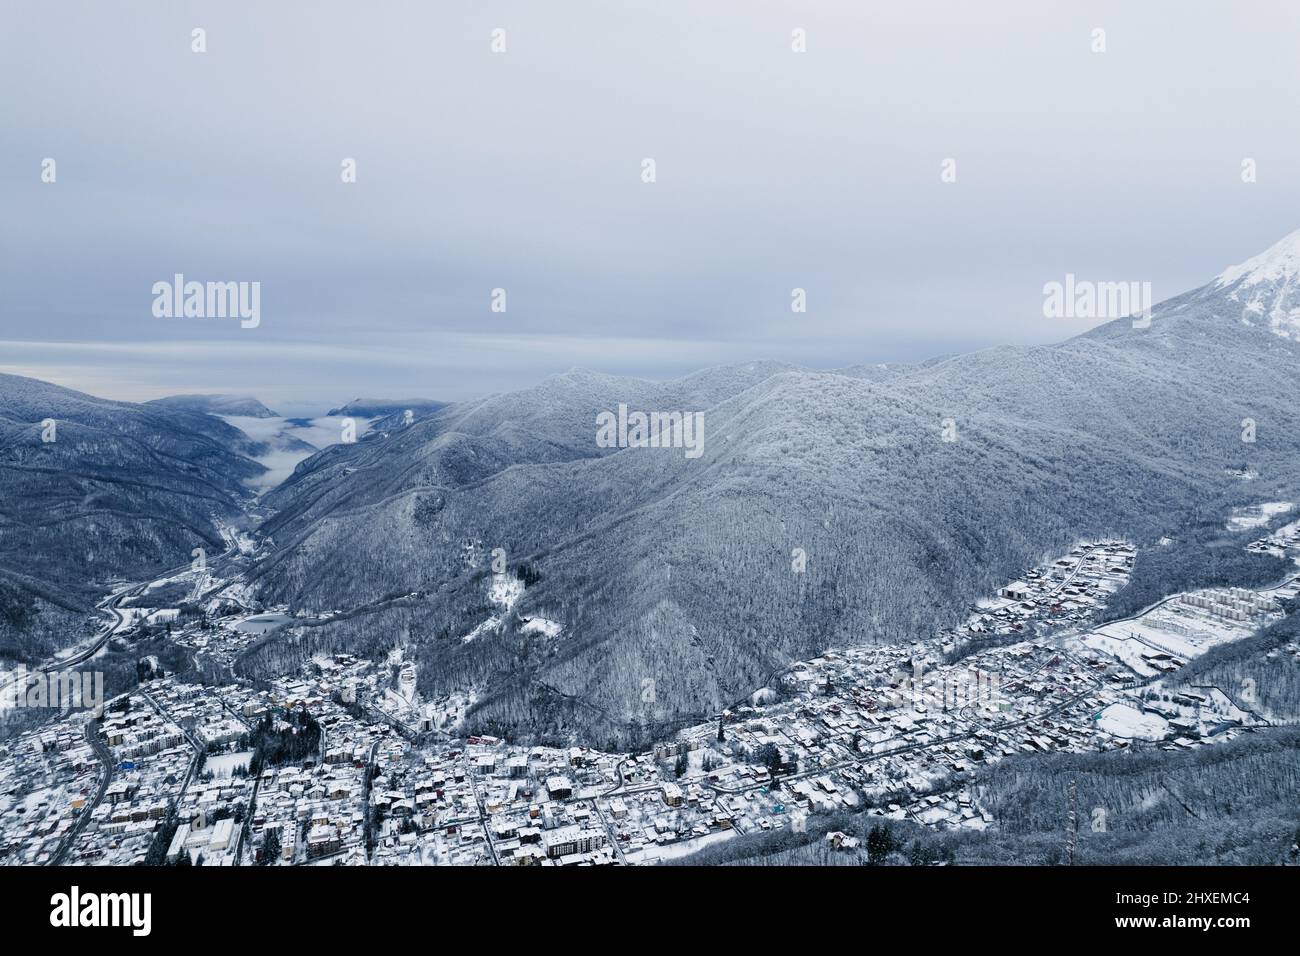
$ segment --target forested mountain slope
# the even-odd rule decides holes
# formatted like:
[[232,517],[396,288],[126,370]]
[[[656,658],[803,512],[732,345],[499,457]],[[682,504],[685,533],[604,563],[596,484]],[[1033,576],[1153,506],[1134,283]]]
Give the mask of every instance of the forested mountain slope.
[[[881,371],[811,372],[773,362],[709,370],[675,382],[652,383],[577,371],[513,394],[441,409],[425,420],[313,456],[267,500],[280,513],[266,526],[274,547],[254,573],[266,599],[312,610],[362,609],[310,634],[317,644],[371,651],[406,643],[418,650],[422,690],[444,691],[474,683],[484,693],[475,717],[490,728],[539,727],[561,734],[578,727],[615,737],[675,718],[708,713],[760,685],[775,666],[833,644],[923,638],[1009,574],[1085,536],[1117,533],[1145,542],[1217,516],[1253,495],[1296,491],[1300,470],[1300,346],[1264,322],[1244,323],[1233,286],[1216,282],[1158,307],[1148,328],[1121,319],[1057,346],[1002,348]],[[623,404],[635,410],[704,412],[704,453],[692,460],[679,448],[604,448],[595,441],[597,414]],[[498,630],[473,632],[499,610],[489,599],[491,552],[499,547],[529,587]],[[536,614],[564,625],[559,638],[524,632],[519,624]],[[1261,476],[1248,487],[1228,472],[1245,464]]]
[[187,561],[196,546],[215,554],[224,548],[215,521],[238,514],[245,481],[263,470],[244,455],[250,445],[243,433],[202,412],[162,406],[108,401],[28,378],[0,374],[0,658],[33,661],[73,641],[94,601],[115,580],[138,580]]

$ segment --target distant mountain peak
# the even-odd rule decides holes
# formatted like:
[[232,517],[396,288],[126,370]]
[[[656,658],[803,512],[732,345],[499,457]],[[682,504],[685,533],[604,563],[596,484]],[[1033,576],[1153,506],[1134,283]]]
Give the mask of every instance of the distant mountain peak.
[[221,416],[264,418],[274,418],[278,415],[254,397],[222,394],[183,394],[152,400],[148,404],[189,411],[201,412]]
[[401,413],[408,409],[422,415],[430,413],[444,407],[447,403],[423,398],[392,399],[378,398],[357,398],[342,406],[329,410],[327,417],[346,416],[369,418],[381,417]]
[[1225,270],[1216,279],[1216,286],[1223,287],[1240,283],[1249,286],[1265,282],[1276,283],[1294,279],[1300,275],[1300,229],[1294,231],[1261,253]]
[[1264,325],[1283,338],[1300,340],[1300,230],[1296,230],[1261,253],[1225,270],[1215,280],[1212,289],[1225,293],[1227,298],[1241,307],[1241,323],[1249,325]]

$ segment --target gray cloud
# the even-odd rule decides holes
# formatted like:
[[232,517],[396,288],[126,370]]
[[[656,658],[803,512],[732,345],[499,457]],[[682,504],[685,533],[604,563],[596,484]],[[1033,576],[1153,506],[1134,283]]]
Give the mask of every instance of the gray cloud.
[[[115,397],[147,397],[179,391],[253,391],[271,403],[307,409],[377,392],[456,399],[516,386],[575,365],[655,378],[725,361],[775,357],[822,367],[917,358],[995,343],[1057,341],[1090,324],[1043,319],[1041,285],[1066,274],[1152,281],[1158,298],[1197,285],[1300,225],[1300,133],[1289,120],[1300,88],[1295,12],[1287,5],[1005,3],[991,10],[964,3],[592,2],[300,4],[12,4],[0,42],[0,80],[8,91],[0,179],[5,254],[0,261],[0,366]],[[261,281],[263,324],[250,331],[220,320],[154,319],[149,288],[178,271],[193,279]],[[809,313],[790,314],[790,288],[808,289]],[[58,184],[39,183],[40,159],[58,161]],[[491,55],[489,31],[505,27],[510,51]],[[190,29],[207,28],[208,53],[190,53]],[[1259,182],[1239,182],[1242,157],[1258,160]],[[339,182],[342,158],[357,158],[358,183]],[[639,182],[641,158],[657,160],[658,183]],[[790,53],[792,28],[808,30],[808,53]],[[489,293],[508,289],[508,313],[489,312]],[[1089,52],[1090,30],[1107,30],[1107,53]],[[943,158],[957,159],[958,182],[939,182]]]

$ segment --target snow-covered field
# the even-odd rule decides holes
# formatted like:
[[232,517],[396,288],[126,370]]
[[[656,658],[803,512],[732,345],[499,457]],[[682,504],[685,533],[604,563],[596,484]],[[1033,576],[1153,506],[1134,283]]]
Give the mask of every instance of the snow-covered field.
[[1138,619],[1107,624],[1097,628],[1084,642],[1112,652],[1110,647],[1091,639],[1098,636],[1126,643],[1131,646],[1121,649],[1121,655],[1127,664],[1134,653],[1152,652],[1168,654],[1186,661],[1204,654],[1212,648],[1248,636],[1265,623],[1266,617],[1257,615],[1245,620],[1232,620],[1215,615],[1204,609],[1182,603],[1180,594],[1162,606]]
[[630,863],[641,864],[651,864],[685,857],[706,847],[726,841],[736,835],[735,830],[719,830],[705,836],[663,845],[655,844],[648,845],[639,850],[628,852],[625,856]]
[[1152,648],[1139,641],[1120,636],[1112,636],[1102,631],[1095,631],[1081,638],[1083,644],[1093,649],[1116,658],[1141,678],[1157,677],[1159,671],[1148,663],[1142,654],[1151,652]]
[[210,773],[215,778],[221,779],[231,777],[235,771],[240,769],[247,770],[253,755],[253,751],[242,751],[234,753],[227,753],[209,756],[206,760],[203,769],[204,773]]
[[1226,526],[1229,531],[1237,531],[1264,526],[1275,516],[1289,512],[1295,505],[1291,502],[1267,502],[1256,505],[1234,508]]
[[1109,706],[1102,711],[1096,722],[1098,729],[1117,737],[1128,739],[1160,740],[1164,738],[1169,730],[1169,723],[1159,715],[1141,711],[1126,703],[1117,703]]
[[533,617],[526,620],[520,629],[525,633],[539,633],[546,637],[551,638],[557,637],[563,629],[563,624],[540,617]]

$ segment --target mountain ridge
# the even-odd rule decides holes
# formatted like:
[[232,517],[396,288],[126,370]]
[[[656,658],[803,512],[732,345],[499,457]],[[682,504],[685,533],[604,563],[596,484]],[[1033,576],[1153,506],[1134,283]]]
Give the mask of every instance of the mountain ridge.
[[143,578],[190,559],[194,547],[215,553],[225,549],[219,523],[238,520],[244,511],[245,485],[263,470],[247,456],[255,448],[242,433],[209,414],[178,408],[98,399],[74,390],[16,376],[0,375],[0,477],[4,490],[0,519],[0,657],[30,662],[72,642],[87,624],[84,616],[115,580]]
[[[313,638],[332,646],[365,649],[375,628],[410,646],[420,659],[420,688],[431,695],[473,683],[483,692],[475,713],[480,726],[505,732],[539,726],[555,734],[592,729],[580,712],[588,705],[615,723],[668,721],[684,713],[710,713],[779,664],[836,643],[915,639],[931,632],[988,587],[1048,552],[1088,534],[1129,533],[1147,542],[1213,515],[1246,492],[1228,472],[1246,461],[1272,485],[1295,486],[1297,417],[1295,347],[1264,327],[1223,321],[1233,302],[1210,284],[1158,305],[1145,329],[1121,318],[1051,346],[999,346],[871,374],[862,367],[820,372],[780,363],[743,363],[658,383],[573,369],[530,388],[444,408],[409,429],[317,455],[269,497],[271,545],[253,575],[268,599],[308,609],[370,605],[392,591],[423,595],[417,610],[382,609],[372,621],[313,629]],[[621,404],[633,409],[703,411],[707,439],[699,462],[665,449],[597,447],[594,415]],[[459,641],[484,620],[487,556],[498,548],[535,578],[513,613],[558,621],[564,636],[544,643],[505,622],[492,640]],[[1243,419],[1257,419],[1262,438],[1251,445],[1240,440]],[[789,570],[796,547],[809,556],[803,578]],[[653,705],[639,699],[646,679],[658,688]],[[955,441],[942,441],[945,420],[953,423]]]
[[281,417],[254,397],[223,394],[184,394],[155,399],[145,403],[171,408],[202,412],[218,416],[228,416],[258,418],[276,418]]
[[[779,665],[838,644],[922,639],[1010,573],[1088,535],[1121,534],[1146,542],[1221,518],[1224,509],[1258,493],[1300,491],[1297,343],[1267,323],[1242,321],[1240,289],[1274,291],[1272,265],[1257,266],[1158,303],[1148,324],[1119,318],[1053,345],[993,347],[916,363],[814,370],[774,361],[712,367],[664,382],[573,369],[519,390],[430,408],[409,420],[395,410],[352,444],[332,444],[298,463],[289,477],[265,493],[260,556],[246,577],[266,602],[309,612],[347,609],[350,613],[312,627],[309,646],[378,654],[406,645],[419,664],[419,688],[428,695],[476,687],[475,727],[506,733],[619,735],[718,709]],[[648,412],[703,413],[704,441],[698,461],[673,448],[603,447],[596,439],[596,416],[621,406]],[[518,604],[502,617],[492,608],[490,565],[499,552],[525,586]],[[253,672],[283,651],[269,640],[243,663]],[[525,616],[553,621],[558,638],[523,629]],[[1248,491],[1233,474],[1259,474]]]

